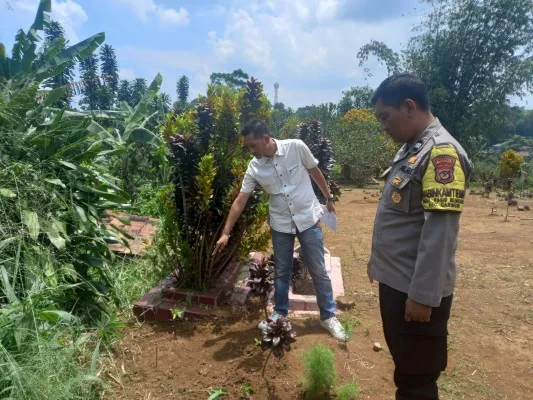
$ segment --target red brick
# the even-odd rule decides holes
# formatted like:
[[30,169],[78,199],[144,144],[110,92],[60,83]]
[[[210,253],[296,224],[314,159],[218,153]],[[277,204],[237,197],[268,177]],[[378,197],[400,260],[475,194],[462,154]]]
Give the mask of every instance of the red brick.
[[223,297],[223,294],[222,289],[218,288],[214,288],[216,289],[213,289],[208,292],[202,294],[198,294],[198,302],[201,304],[216,306],[219,304]]
[[319,311],[319,308],[316,302],[305,302],[305,311]]
[[239,272],[240,263],[235,261],[228,265],[217,281],[214,287],[221,288],[225,291],[229,291],[233,287],[238,276]]
[[215,315],[208,311],[197,308],[189,307],[185,307],[184,312],[184,318],[193,319],[206,319],[211,318]]
[[304,301],[298,300],[294,300],[292,301],[291,302],[290,309],[294,311],[305,311],[306,307],[306,303]]

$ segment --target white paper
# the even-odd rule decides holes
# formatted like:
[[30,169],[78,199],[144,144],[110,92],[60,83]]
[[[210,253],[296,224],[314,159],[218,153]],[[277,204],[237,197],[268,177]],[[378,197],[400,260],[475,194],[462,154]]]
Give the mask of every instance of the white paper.
[[331,212],[328,211],[326,206],[322,204],[323,214],[321,221],[322,223],[330,228],[336,233],[337,231],[337,217],[335,213]]

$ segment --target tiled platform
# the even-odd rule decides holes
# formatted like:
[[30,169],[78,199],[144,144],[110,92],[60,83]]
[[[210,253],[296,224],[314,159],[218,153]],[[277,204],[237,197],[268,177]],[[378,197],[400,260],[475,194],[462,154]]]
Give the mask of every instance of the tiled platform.
[[[337,297],[344,296],[344,290],[341,266],[341,262],[339,257],[332,257],[329,250],[325,249],[325,263],[328,274],[332,282],[334,299],[337,299]],[[290,310],[296,312],[307,312],[311,314],[318,314],[319,309],[316,300],[316,296],[312,295],[302,295],[294,294],[291,289],[289,293],[290,305]],[[236,305],[244,305],[246,302],[250,293],[250,288],[246,286],[245,280],[247,276],[246,274],[239,276],[238,284],[232,297],[231,302]],[[295,256],[298,255],[299,248],[295,248]],[[259,264],[262,265],[264,261]],[[259,259],[259,256],[255,256]]]
[[[134,238],[135,239],[126,239],[129,243],[129,248],[121,244],[110,244],[108,248],[117,253],[131,255],[143,255],[155,235],[159,221],[158,219],[130,214],[107,212],[111,216],[103,223],[110,229],[112,229],[111,224],[121,229]],[[119,218],[129,223],[124,223],[118,220]],[[119,235],[123,237],[120,233]]]

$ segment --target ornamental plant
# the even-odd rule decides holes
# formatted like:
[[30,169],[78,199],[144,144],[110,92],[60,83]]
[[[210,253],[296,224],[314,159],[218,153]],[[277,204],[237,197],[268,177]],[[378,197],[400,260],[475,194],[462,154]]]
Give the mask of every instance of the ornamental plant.
[[255,80],[250,80],[245,88],[238,90],[227,86],[209,85],[207,94],[196,108],[177,114],[169,114],[162,128],[162,135],[166,141],[172,155],[174,189],[167,202],[163,224],[157,240],[162,261],[176,274],[178,286],[194,290],[208,290],[232,260],[244,257],[252,250],[262,250],[266,248],[269,236],[265,226],[268,214],[267,198],[259,188],[253,193],[242,215],[234,227],[228,244],[222,253],[212,254],[216,242],[222,231],[232,203],[237,196],[251,156],[245,151],[239,132],[241,124],[248,120],[240,117],[245,113],[246,118],[264,117],[264,96],[261,85]]
[[[331,171],[334,163],[333,154],[333,148],[330,140],[323,135],[321,122],[316,119],[309,122],[299,124],[299,137],[308,147],[314,156],[318,161],[318,167],[323,174],[330,190],[337,201],[341,194],[340,188],[336,182],[331,177]],[[321,203],[325,203],[326,200],[320,189],[313,180],[312,183],[314,192]]]

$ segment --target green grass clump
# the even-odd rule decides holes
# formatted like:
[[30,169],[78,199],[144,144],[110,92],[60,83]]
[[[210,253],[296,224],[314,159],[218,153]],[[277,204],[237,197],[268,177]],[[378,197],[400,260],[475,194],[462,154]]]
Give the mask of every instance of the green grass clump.
[[305,352],[303,357],[305,364],[305,375],[303,379],[303,385],[308,399],[322,399],[331,389],[334,385],[336,380],[336,372],[334,364],[334,355],[332,351],[320,343],[314,346]]
[[350,383],[339,387],[336,391],[336,399],[339,400],[358,400],[360,395],[360,391],[358,386],[354,383]]

